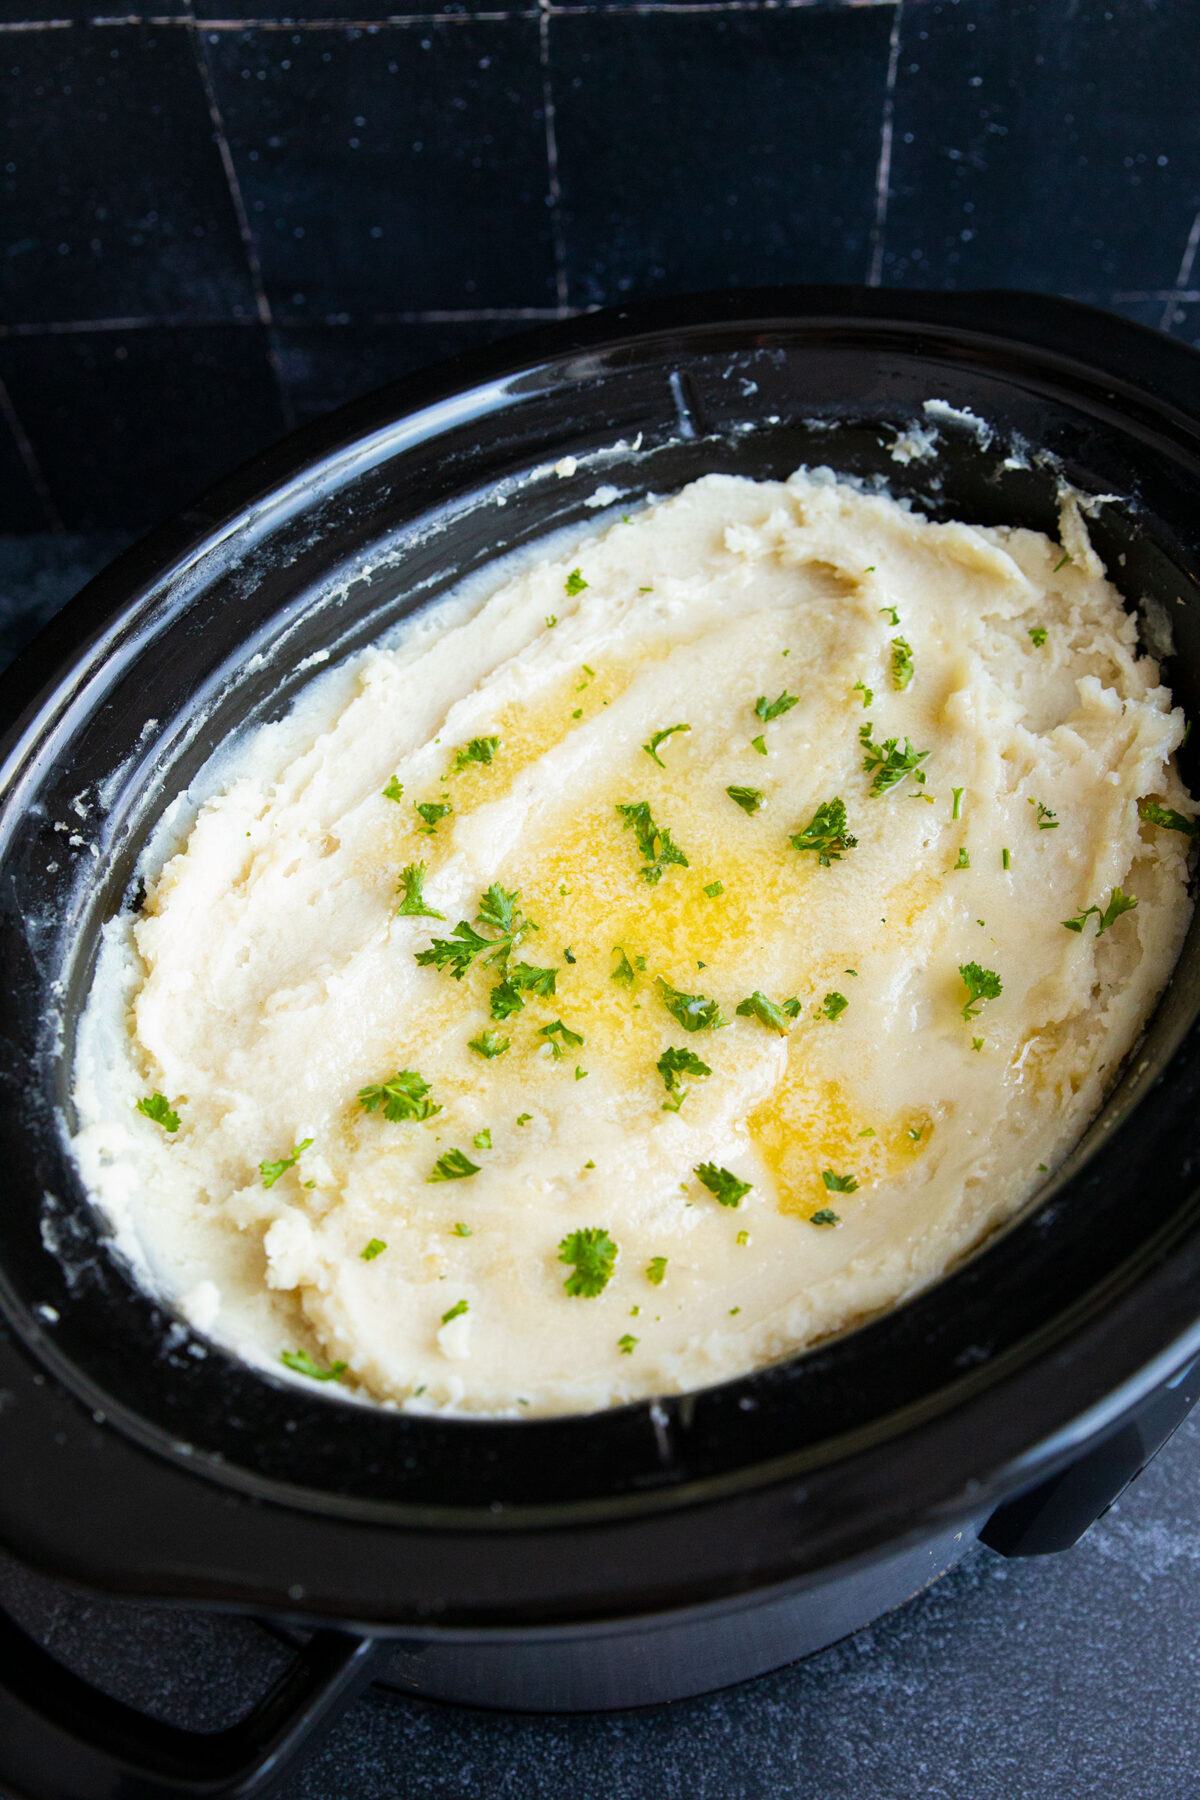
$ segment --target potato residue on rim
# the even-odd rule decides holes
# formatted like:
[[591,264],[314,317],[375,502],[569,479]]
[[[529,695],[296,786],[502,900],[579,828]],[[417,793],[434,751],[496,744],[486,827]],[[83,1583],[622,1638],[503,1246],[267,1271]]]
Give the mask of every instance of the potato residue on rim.
[[239,1354],[340,1391],[414,1408],[516,1414],[581,1411],[724,1379],[810,1343],[924,1287],[1022,1204],[1082,1131],[1170,973],[1187,924],[1191,804],[1172,763],[1184,727],[1065,494],[1060,544],[1025,530],[933,524],[884,496],[805,471],[780,484],[714,476],[524,567],[414,650],[372,650],[300,713],[248,741],[224,790],[201,808],[184,848],[153,876],[144,912],[112,934],[79,1040],[77,1152],[92,1192],[143,1250],[150,1281]]

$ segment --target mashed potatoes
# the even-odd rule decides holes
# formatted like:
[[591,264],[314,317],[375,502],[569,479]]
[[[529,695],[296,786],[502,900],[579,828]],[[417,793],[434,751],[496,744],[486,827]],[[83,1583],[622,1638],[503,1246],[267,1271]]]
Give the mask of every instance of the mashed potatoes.
[[292,719],[258,734],[151,887],[141,916],[115,930],[80,1043],[78,1155],[93,1192],[144,1252],[150,1280],[242,1355],[404,1406],[529,1414],[583,1410],[713,1382],[787,1354],[927,1285],[1029,1196],[1084,1128],[1170,971],[1186,925],[1191,806],[1170,761],[1185,728],[1066,499],[1060,536],[933,523],[883,497],[804,472],[781,484],[714,476],[519,573],[447,629],[367,654]]

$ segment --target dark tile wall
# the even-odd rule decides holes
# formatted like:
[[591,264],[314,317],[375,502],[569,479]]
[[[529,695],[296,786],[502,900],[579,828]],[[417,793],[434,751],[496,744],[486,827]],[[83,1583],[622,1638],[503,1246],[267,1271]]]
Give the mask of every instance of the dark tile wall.
[[0,529],[135,529],[158,519],[283,430],[400,373],[536,321],[642,294],[746,283],[843,281],[935,286],[1018,285],[1075,294],[1191,340],[1200,339],[1200,114],[1192,95],[1200,53],[1200,8],[1191,0],[551,0],[505,8],[500,0],[458,0],[398,15],[396,0],[159,0],[145,16],[68,0],[9,0],[0,10]]

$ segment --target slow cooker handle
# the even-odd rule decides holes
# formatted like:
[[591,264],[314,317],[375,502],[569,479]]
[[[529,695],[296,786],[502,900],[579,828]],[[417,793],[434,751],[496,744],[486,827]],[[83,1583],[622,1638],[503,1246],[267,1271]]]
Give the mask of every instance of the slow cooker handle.
[[237,1725],[216,1733],[196,1733],[155,1720],[109,1697],[57,1663],[9,1617],[0,1610],[0,1794],[18,1800],[257,1800],[278,1782],[370,1680],[388,1647],[385,1642],[334,1630],[319,1630],[261,1702]]

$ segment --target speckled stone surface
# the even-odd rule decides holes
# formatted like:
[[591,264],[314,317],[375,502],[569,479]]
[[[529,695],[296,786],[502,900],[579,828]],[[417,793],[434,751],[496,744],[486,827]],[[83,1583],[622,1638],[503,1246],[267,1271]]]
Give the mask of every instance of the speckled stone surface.
[[[1200,1747],[1192,1704],[1200,1701],[1200,1418],[1190,1419],[1114,1509],[1069,1554],[1009,1562],[980,1546],[936,1586],[868,1630],[803,1663],[738,1688],[647,1712],[557,1718],[476,1713],[372,1692],[359,1701],[280,1791],[279,1800],[1083,1800],[1189,1800],[1200,1793]],[[214,1729],[244,1712],[284,1665],[285,1651],[255,1621],[81,1599],[0,1555],[0,1602],[57,1657],[127,1703],[196,1729]],[[122,543],[113,536],[0,539],[0,662],[5,661]]]

